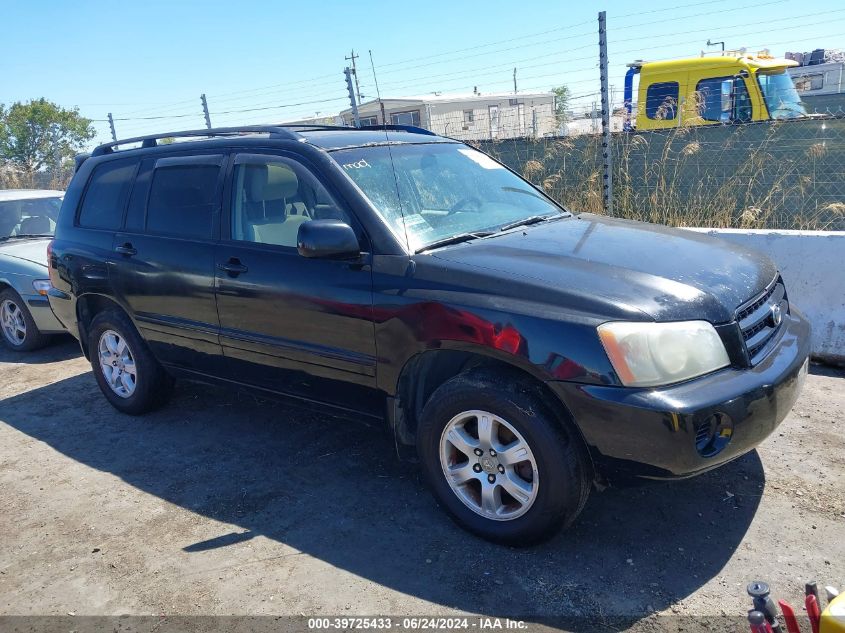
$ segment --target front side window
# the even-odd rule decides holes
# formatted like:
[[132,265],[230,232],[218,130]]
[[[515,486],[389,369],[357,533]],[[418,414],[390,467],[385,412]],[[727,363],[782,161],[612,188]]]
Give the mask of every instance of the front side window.
[[210,239],[212,235],[214,214],[219,206],[219,179],[222,156],[199,156],[187,158],[171,158],[159,159],[153,172],[147,205],[146,228],[148,232],[186,238]]
[[286,159],[254,155],[241,155],[236,158],[232,195],[231,235],[234,240],[296,248],[299,225],[315,219],[335,219],[350,223],[349,215],[338,206],[332,197],[312,174],[299,164]]
[[122,223],[124,209],[138,162],[130,159],[122,161],[110,161],[99,165],[94,170],[85,193],[79,213],[78,222],[81,227],[115,230],[119,229]]
[[420,126],[420,110],[413,110],[415,111],[399,112],[390,114],[392,124],[397,125]]
[[648,119],[663,120],[673,120],[676,116],[679,93],[679,86],[678,82],[660,82],[650,84],[647,89],[646,94],[646,115]]
[[512,223],[532,216],[561,216],[565,212],[530,184],[483,153],[462,144],[452,143],[430,143],[356,148],[332,152],[332,156],[366,196],[397,237],[412,250],[418,250],[434,242],[459,234],[493,231]]
[[785,70],[767,71],[758,70],[756,74],[771,119],[784,119],[801,118],[807,116],[807,112],[791,78]]
[[699,115],[706,121],[717,121],[725,123],[734,121],[743,122],[751,120],[752,108],[748,92],[743,78],[735,75],[730,77],[717,77],[704,79],[698,82],[696,89],[697,103]]

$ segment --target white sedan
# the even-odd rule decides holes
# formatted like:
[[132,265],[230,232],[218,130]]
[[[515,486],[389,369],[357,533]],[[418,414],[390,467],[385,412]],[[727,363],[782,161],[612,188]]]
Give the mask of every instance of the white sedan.
[[0,335],[0,341],[8,348],[18,351],[31,351],[49,342],[49,335],[65,331],[50,309],[46,294],[50,287],[47,264],[47,247],[53,235],[64,192],[51,190],[0,190]]

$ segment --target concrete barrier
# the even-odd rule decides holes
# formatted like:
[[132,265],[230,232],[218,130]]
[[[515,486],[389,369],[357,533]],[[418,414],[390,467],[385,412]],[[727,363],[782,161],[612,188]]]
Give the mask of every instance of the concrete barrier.
[[690,230],[702,232],[761,251],[771,257],[777,264],[785,283],[790,302],[798,307],[809,319],[812,329],[811,351],[814,359],[837,364],[845,364],[845,231],[811,231],[720,229],[695,228]]

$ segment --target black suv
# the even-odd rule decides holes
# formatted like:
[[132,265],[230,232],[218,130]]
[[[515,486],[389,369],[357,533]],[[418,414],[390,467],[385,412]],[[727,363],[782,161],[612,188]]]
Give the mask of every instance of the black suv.
[[[785,287],[770,259],[703,235],[607,217],[571,214],[515,173],[470,146],[407,126],[361,129],[299,126],[220,129],[132,139],[98,147],[80,166],[66,194],[50,251],[50,303],[56,316],[78,338],[105,397],[121,412],[140,415],[164,403],[176,377],[204,380],[328,408],[341,417],[386,420],[401,454],[415,453],[438,500],[461,525],[489,539],[518,545],[542,539],[579,515],[593,483],[617,475],[674,478],[706,471],[751,450],[779,424],[795,401],[807,368],[809,332],[806,320],[788,303]],[[163,136],[208,137],[187,142],[158,143]]]

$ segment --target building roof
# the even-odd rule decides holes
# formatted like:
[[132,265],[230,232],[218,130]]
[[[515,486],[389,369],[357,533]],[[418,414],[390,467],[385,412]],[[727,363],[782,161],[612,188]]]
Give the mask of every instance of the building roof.
[[[490,93],[452,93],[448,94],[438,93],[431,93],[423,95],[401,96],[390,96],[379,99],[372,99],[362,102],[358,105],[359,109],[372,109],[377,108],[379,103],[390,104],[396,104],[421,105],[429,103],[450,103],[512,99],[551,98],[555,95],[550,92],[492,92]],[[351,107],[341,111],[342,115],[351,113]]]

